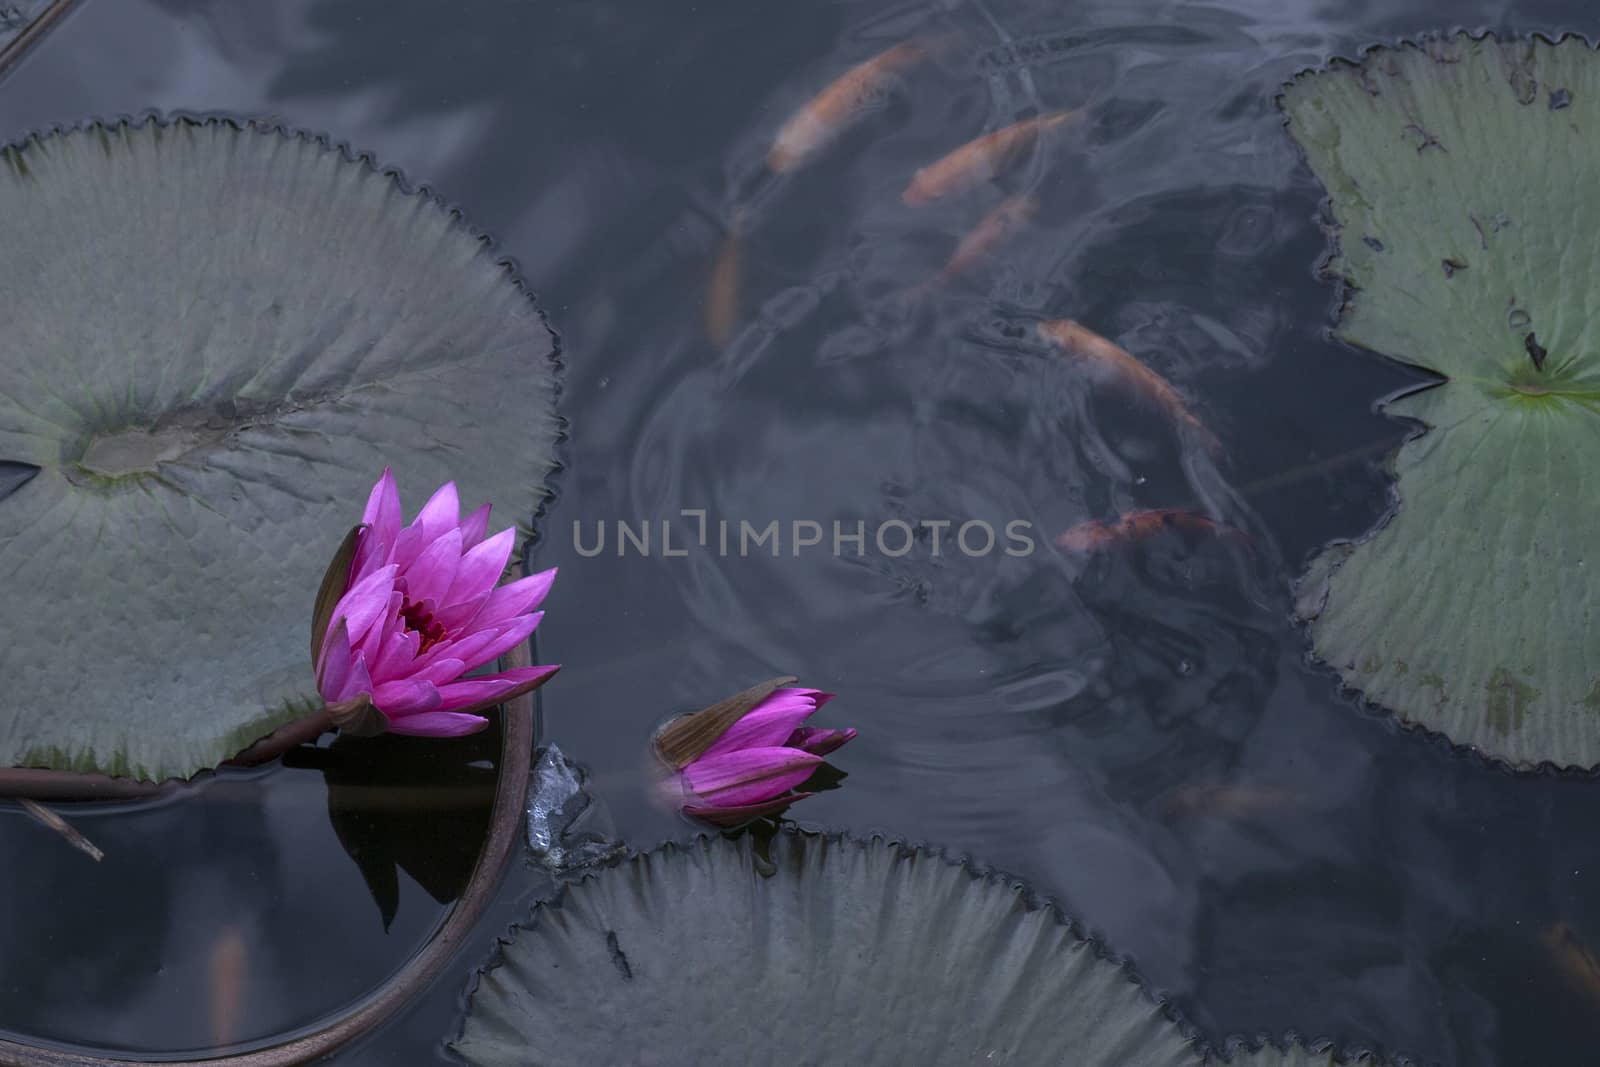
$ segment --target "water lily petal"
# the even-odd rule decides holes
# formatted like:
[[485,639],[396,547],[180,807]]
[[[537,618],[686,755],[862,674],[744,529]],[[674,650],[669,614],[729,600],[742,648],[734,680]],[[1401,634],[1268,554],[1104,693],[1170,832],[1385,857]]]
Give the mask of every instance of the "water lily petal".
[[448,637],[417,657],[408,670],[413,673],[424,670],[437,659],[448,658],[458,659],[467,664],[468,671],[482,665],[489,657],[483,653],[500,633],[498,629],[477,632],[461,638]]
[[724,806],[701,804],[686,804],[681,808],[685,814],[725,827],[731,827],[751,819],[780,812],[796,802],[817,794],[810,792],[796,792],[759,803],[742,805]]
[[469,599],[440,608],[434,612],[433,618],[450,633],[466,634],[472,632],[468,627],[468,623],[477,615],[493,590],[489,590],[475,598]]
[[799,748],[819,756],[825,756],[857,736],[855,728],[827,729],[811,727],[800,727],[785,741],[786,745]]
[[344,619],[338,619],[326,635],[316,668],[318,691],[325,701],[331,700],[331,694],[339,691],[343,688],[353,666],[353,655],[349,643]]
[[347,583],[351,587],[368,577],[379,568],[389,563],[389,546],[377,538],[370,527],[363,527],[360,534],[356,553]]
[[473,659],[468,661],[469,669],[491,662],[526,640],[536,628],[543,617],[544,612],[536,612],[531,614],[514,618],[500,628],[493,639],[484,647],[474,653]]
[[330,704],[337,704],[351,699],[359,694],[372,692],[373,686],[364,657],[357,653],[341,686],[330,694],[324,694],[325,701]]
[[376,663],[389,635],[404,628],[404,623],[398,614],[404,602],[404,597],[399,591],[393,591],[389,595],[387,604],[378,621],[368,629],[367,633],[355,646],[357,650],[365,655],[376,678],[378,674]]
[[479,613],[473,617],[467,625],[468,629],[475,630],[501,625],[511,618],[526,613],[541,603],[547,594],[557,574],[557,568],[552,568],[498,587],[490,596]]
[[445,657],[459,659],[465,662],[469,671],[497,658],[525,640],[534,630],[543,616],[543,612],[519,617],[496,629],[476,632],[458,639],[440,642],[419,658],[413,669],[420,670],[429,666],[435,659]]
[[379,684],[372,691],[372,702],[392,723],[400,718],[414,714],[435,709],[440,705],[442,698],[438,688],[430,682],[418,679],[400,679]]
[[404,735],[443,738],[464,736],[476,733],[488,726],[488,720],[474,715],[450,712],[429,711],[407,717],[390,723],[389,732]]
[[499,674],[461,680],[440,687],[442,698],[440,711],[479,711],[506,701],[542,685],[560,669],[559,665],[538,665],[522,668],[515,668]]
[[459,529],[451,528],[432,541],[404,572],[407,598],[415,604],[430,600],[438,604],[443,602],[443,596],[452,584],[462,559],[461,548],[461,537]]
[[486,533],[491,507],[490,503],[486,503],[465,518],[461,523],[463,550],[469,550],[477,546],[483,539]]
[[335,606],[333,616],[335,620],[344,619],[352,646],[357,645],[371,627],[381,619],[389,604],[397,569],[392,564],[379,569],[349,589]]
[[394,544],[402,525],[401,503],[396,483],[390,468],[386,467],[371,492],[361,521],[368,525],[376,542],[386,545]]
[[397,535],[389,554],[389,561],[402,569],[406,568],[426,546],[425,531],[419,526],[414,524],[405,528]]
[[408,629],[397,628],[386,636],[371,669],[374,679],[380,682],[412,675],[420,643],[420,635]]
[[412,526],[421,529],[424,543],[431,543],[447,531],[459,529],[460,509],[456,485],[452,480],[444,484],[436,491],[419,513]]
[[463,660],[451,657],[443,657],[432,660],[426,668],[412,671],[410,677],[437,685],[441,685],[458,679],[470,668]]
[[[438,598],[441,605],[446,607],[469,600],[481,599],[492,591],[500,579],[515,544],[516,532],[514,528],[507,529],[467,551],[460,557],[453,581],[446,592]],[[466,548],[464,532],[460,544]]]
[[786,741],[816,709],[815,690],[780,687],[726,729],[699,758],[716,757],[739,749],[782,746]]
[[703,801],[719,807],[758,803],[785,793],[804,782],[822,761],[821,757],[797,749],[780,747],[748,748],[713,757],[702,756],[683,769],[682,773],[688,786]]

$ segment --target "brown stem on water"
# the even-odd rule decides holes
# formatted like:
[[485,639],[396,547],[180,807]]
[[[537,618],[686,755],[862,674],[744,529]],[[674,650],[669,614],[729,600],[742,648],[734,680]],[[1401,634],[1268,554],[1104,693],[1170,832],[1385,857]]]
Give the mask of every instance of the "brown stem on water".
[[[396,975],[359,1006],[306,1036],[250,1052],[212,1057],[177,1056],[163,1060],[143,1056],[133,1059],[70,1052],[0,1039],[0,1067],[149,1067],[153,1063],[179,1063],[194,1067],[291,1067],[320,1060],[384,1023],[437,976],[471,932],[487,906],[511,856],[522,824],[534,739],[534,696],[528,692],[509,701],[501,711],[502,748],[489,833],[468,885],[438,932]],[[532,665],[526,643],[505,657],[512,668]]]
[[4,77],[15,64],[57,23],[76,5],[77,0],[56,0],[37,16],[6,46],[0,50],[0,78]]
[[302,745],[313,742],[334,728],[332,711],[325,706],[311,715],[285,725],[273,733],[257,741],[234,757],[224,761],[223,766],[256,766],[282,756],[289,751]]
[[24,798],[19,801],[24,809],[37,821],[59,834],[70,844],[98,862],[104,858],[104,853],[77,829],[50,809],[30,799]]

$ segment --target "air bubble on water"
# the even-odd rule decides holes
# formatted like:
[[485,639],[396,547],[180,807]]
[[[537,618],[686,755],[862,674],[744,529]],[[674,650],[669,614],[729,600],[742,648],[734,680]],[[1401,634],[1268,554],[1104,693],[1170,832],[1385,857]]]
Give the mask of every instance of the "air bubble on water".
[[615,836],[615,827],[605,806],[588,791],[586,771],[568,760],[556,745],[551,744],[541,752],[531,773],[526,828],[532,859],[552,874],[559,876],[594,865],[608,863],[626,854],[626,845]]

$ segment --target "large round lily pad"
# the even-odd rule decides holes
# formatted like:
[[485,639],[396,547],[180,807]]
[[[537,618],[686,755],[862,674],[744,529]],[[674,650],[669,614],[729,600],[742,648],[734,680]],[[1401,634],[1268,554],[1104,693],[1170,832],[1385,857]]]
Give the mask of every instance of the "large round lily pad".
[[476,1067],[648,1064],[745,1067],[756,1063],[882,1065],[1071,1064],[1077,1067],[1160,1067],[1201,1062],[1191,1043],[1133,978],[1017,885],[919,848],[806,833],[780,833],[771,843],[772,874],[761,874],[749,839],[703,838],[636,857],[566,890],[503,946],[503,959],[480,977],[456,1051]]
[[49,766],[159,779],[207,769],[311,706],[316,694],[306,649],[317,582],[383,467],[392,465],[413,508],[444,480],[456,479],[466,507],[491,499],[507,519],[527,521],[554,457],[554,340],[530,298],[479,237],[436,200],[318,140],[215,121],[145,122],[52,133],[0,151],[0,461],[40,470],[0,500],[0,766]]
[[1330,195],[1338,241],[1328,266],[1351,287],[1336,332],[1343,340],[1445,376],[1446,382],[1391,401],[1385,409],[1425,425],[1394,457],[1398,502],[1386,525],[1359,545],[1338,547],[1314,561],[1302,589],[1301,616],[1310,620],[1316,654],[1337,668],[1347,683],[1411,721],[1521,767],[1549,763],[1586,767],[1600,762],[1600,427],[1600,321],[1593,312],[1595,279],[1600,276],[1600,140],[1600,55],[1580,39],[1505,41],[1464,36],[1371,51],[1359,62],[1300,76],[1283,93],[1289,128]]

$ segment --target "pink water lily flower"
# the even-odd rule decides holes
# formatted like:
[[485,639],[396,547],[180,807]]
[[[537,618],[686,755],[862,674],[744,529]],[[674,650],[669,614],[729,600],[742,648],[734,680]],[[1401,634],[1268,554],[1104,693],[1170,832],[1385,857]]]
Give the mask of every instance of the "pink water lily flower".
[[540,686],[559,666],[532,666],[465,678],[470,671],[491,662],[529,638],[543,614],[532,610],[544,599],[556,574],[554,569],[499,585],[516,540],[513,527],[486,538],[490,506],[486,504],[462,520],[455,483],[447,483],[435,492],[410,525],[403,527],[399,493],[391,471],[386,468],[369,497],[342,594],[333,607],[315,664],[319,694],[330,707],[366,701],[383,716],[391,733],[446,738],[474,733],[488,725],[479,712]]
[[822,758],[856,736],[856,729],[820,729],[802,723],[834,695],[814,689],[787,687],[776,689],[730,725],[704,752],[681,768],[678,779],[683,798],[682,810],[687,814],[724,826],[775,813],[814,794],[792,791],[810,777],[823,762]]

